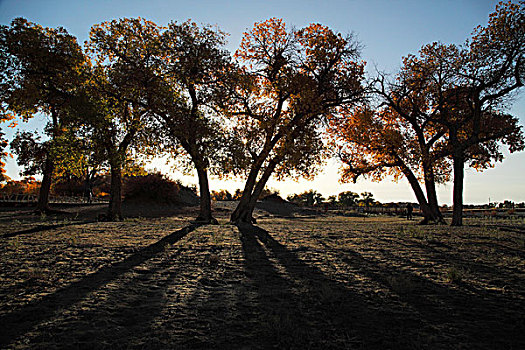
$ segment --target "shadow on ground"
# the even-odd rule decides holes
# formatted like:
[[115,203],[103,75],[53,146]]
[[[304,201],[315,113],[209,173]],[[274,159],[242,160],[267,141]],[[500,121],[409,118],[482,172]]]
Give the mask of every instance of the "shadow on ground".
[[[178,241],[198,226],[194,225],[190,225],[168,235],[159,241],[144,248],[133,254],[124,260],[111,266],[103,268],[96,272],[85,277],[79,281],[72,284],[52,294],[45,296],[41,299],[0,317],[0,324],[9,326],[0,328],[0,345],[4,345],[9,344],[19,336],[23,335],[37,325],[52,318],[56,313],[73,305],[79,302],[89,294],[94,292],[99,288],[113,281],[133,268],[154,257],[164,250],[167,245],[171,245]],[[116,310],[119,313],[126,310]]]
[[[468,286],[446,286],[413,271],[426,271],[426,260],[441,264],[455,262],[485,272],[482,265],[468,260],[443,243],[421,242],[375,232],[369,236],[357,229],[340,232],[303,233],[294,228],[297,238],[304,246],[284,244],[282,232],[251,226],[233,226],[225,224],[210,226],[187,226],[136,252],[120,262],[99,270],[58,291],[0,317],[0,333],[0,347],[39,348],[187,349],[436,349],[524,349],[525,321],[519,310],[524,304],[521,297],[500,295]],[[355,245],[339,246],[344,235],[354,235],[362,241]],[[399,255],[396,251],[420,255],[420,261]],[[487,267],[487,274],[494,275],[500,272],[494,267]],[[369,247],[365,239],[374,239]],[[307,227],[313,222],[308,222],[299,228]]]

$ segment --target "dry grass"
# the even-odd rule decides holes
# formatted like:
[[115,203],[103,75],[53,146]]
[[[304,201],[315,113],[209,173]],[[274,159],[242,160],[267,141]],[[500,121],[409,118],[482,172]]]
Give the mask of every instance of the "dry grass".
[[479,220],[464,227],[422,226],[394,217],[355,218],[336,216],[281,218],[259,211],[258,228],[238,228],[227,223],[227,211],[218,211],[220,225],[181,229],[188,226],[194,212],[182,212],[166,218],[138,217],[115,223],[81,223],[86,215],[39,218],[12,211],[0,213],[0,230],[10,234],[37,227],[43,230],[0,239],[0,320],[3,326],[0,335],[0,348],[203,348],[263,349],[267,348],[466,349],[524,348],[525,268],[524,225]]

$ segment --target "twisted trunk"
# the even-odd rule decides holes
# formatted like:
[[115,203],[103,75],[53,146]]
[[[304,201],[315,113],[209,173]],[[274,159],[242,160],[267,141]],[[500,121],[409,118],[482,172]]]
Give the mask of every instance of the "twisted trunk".
[[231,215],[230,220],[231,222],[236,224],[241,223],[253,223],[253,211],[255,204],[253,204],[253,191],[255,186],[257,182],[256,180],[257,176],[260,166],[252,168],[250,172],[248,177],[239,203]]
[[257,172],[251,171],[240,202],[231,216],[231,222],[236,224],[243,223],[247,223],[251,224],[255,222],[253,214],[256,204],[266,184],[278,163],[279,161],[275,159],[272,159],[267,166],[260,179],[256,181]]
[[437,196],[436,187],[433,169],[432,170],[432,165],[430,165],[424,169],[425,174],[424,179],[425,177],[425,186],[429,208],[431,213],[430,218],[433,221],[437,223],[445,223],[442,214],[439,209],[439,206]]

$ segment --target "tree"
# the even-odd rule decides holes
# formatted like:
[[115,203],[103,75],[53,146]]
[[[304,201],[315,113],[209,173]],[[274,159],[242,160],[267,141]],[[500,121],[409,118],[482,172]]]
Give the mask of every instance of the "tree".
[[[412,186],[425,217],[424,222],[431,220],[441,221],[435,188],[436,183],[447,181],[452,171],[454,175],[454,205],[452,225],[461,225],[464,163],[468,163],[478,169],[483,169],[504,158],[498,146],[505,143],[511,152],[523,149],[523,136],[517,119],[500,111],[509,101],[510,94],[523,85],[523,57],[525,36],[523,3],[500,3],[486,26],[477,28],[472,39],[462,48],[436,43],[425,45],[420,51],[418,56],[410,55],[404,58],[401,70],[393,82],[387,82],[382,74],[376,81],[374,92],[379,99],[377,108],[362,108],[341,121],[334,123],[337,137],[353,145],[358,144],[363,153],[346,148],[341,151],[347,165],[351,163],[346,172],[355,177],[366,173],[381,178],[386,168],[396,176],[403,174]],[[419,185],[418,176],[424,180],[426,197]]]
[[[30,22],[22,18],[15,18],[10,26],[0,26],[0,68],[0,94],[2,105],[0,112],[3,118],[17,116],[27,119],[39,113],[49,116],[47,131],[51,139],[58,137],[64,124],[61,119],[64,108],[68,105],[71,96],[81,81],[81,68],[86,62],[86,58],[83,53],[75,38],[62,28],[53,29],[44,27]],[[37,210],[43,212],[49,210],[48,201],[54,167],[54,160],[48,149],[45,163]]]
[[358,203],[356,201],[359,197],[360,196],[356,193],[351,191],[347,191],[339,193],[338,198],[339,203],[340,203],[345,206],[354,206]]
[[228,190],[223,190],[225,189],[218,191],[213,191],[211,192],[211,196],[214,201],[231,201],[233,198],[231,194]]
[[324,199],[322,195],[316,191],[311,189],[302,193],[298,194],[289,195],[287,198],[288,201],[298,204],[305,205],[310,207],[321,204]]
[[236,159],[228,151],[236,140],[228,135],[213,108],[215,98],[219,96],[215,87],[224,79],[231,61],[229,53],[223,49],[225,34],[210,27],[199,28],[196,24],[190,21],[179,24],[172,21],[167,28],[159,27],[155,23],[140,19],[123,19],[101,24],[92,31],[91,45],[95,51],[105,52],[102,58],[111,58],[120,72],[121,91],[123,87],[132,93],[125,97],[128,101],[143,109],[156,119],[156,130],[150,129],[150,138],[155,140],[155,146],[176,155],[184,153],[189,157],[180,163],[187,169],[191,163],[196,170],[199,180],[201,210],[196,221],[203,223],[216,223],[211,214],[211,200],[208,181],[208,173],[227,174],[232,168],[230,159]]
[[[449,145],[454,167],[453,213],[452,226],[462,226],[463,187],[464,177],[464,164],[470,160],[475,165],[490,164],[491,160],[501,160],[503,157],[497,144],[506,144],[511,152],[519,151],[525,149],[523,134],[517,118],[498,111],[506,107],[512,97],[512,93],[523,87],[525,79],[525,1],[514,4],[510,2],[499,2],[486,27],[481,26],[475,29],[471,40],[467,42],[461,55],[454,58],[459,61],[460,69],[454,77],[451,88],[447,89],[444,93],[440,122],[447,127]],[[483,162],[479,161],[478,157],[472,157],[480,154],[484,155]]]
[[153,23],[139,19],[126,19],[119,21],[106,22],[92,27],[87,47],[97,63],[90,71],[91,79],[86,85],[80,106],[88,109],[83,111],[89,117],[83,119],[91,129],[95,144],[103,150],[110,166],[111,178],[110,199],[107,216],[108,221],[122,219],[122,172],[127,159],[133,156],[133,149],[145,149],[149,146],[153,147],[158,143],[152,137],[155,133],[150,110],[147,104],[150,94],[156,91],[150,87],[156,82],[149,74],[149,69],[158,66],[157,42],[148,39],[157,36],[157,28]]
[[175,22],[170,23],[160,38],[160,46],[163,58],[160,77],[165,87],[162,94],[157,94],[152,105],[156,114],[173,145],[182,147],[196,172],[199,180],[200,212],[196,221],[202,223],[218,223],[212,216],[208,173],[223,176],[239,168],[234,163],[239,157],[234,155],[238,140],[227,129],[216,108],[221,98],[220,85],[229,78],[232,71],[231,54],[224,48],[226,34],[209,26],[198,27],[194,22],[187,21],[179,24]]
[[374,202],[373,194],[370,192],[363,192],[362,194],[361,192],[362,201],[367,209],[368,211],[368,209]]
[[240,202],[232,214],[231,221],[235,223],[253,223],[252,213],[258,198],[270,176],[275,173],[279,179],[286,176],[298,177],[303,176],[312,177],[322,162],[324,145],[321,139],[321,124],[330,115],[339,112],[343,106],[351,105],[362,97],[363,89],[361,85],[363,77],[364,64],[356,61],[358,54],[357,45],[351,36],[344,37],[319,24],[312,24],[301,30],[287,30],[283,20],[273,18],[257,24],[250,32],[245,33],[236,56],[242,67],[242,73],[231,90],[232,96],[231,102],[226,111],[236,123],[236,128],[243,143],[244,154],[246,165],[246,182]]
[[453,199],[454,203],[452,225],[458,226],[462,224],[464,165],[468,163],[479,170],[492,166],[493,162],[503,160],[503,155],[499,149],[500,145],[507,145],[512,153],[524,149],[523,135],[517,118],[502,112],[508,105],[516,91],[523,86],[524,73],[525,31],[525,20],[524,1],[517,4],[502,1],[491,15],[487,26],[476,28],[471,39],[461,47],[436,43],[423,46],[418,57],[411,55],[404,60],[409,84],[418,88],[420,95],[430,102],[432,110],[429,121],[442,130],[444,142],[444,146],[438,154],[452,158],[454,181]]
[[[447,179],[448,162],[436,156],[433,146],[439,139],[440,133],[430,133],[426,131],[428,127],[424,120],[418,120],[410,117],[412,110],[421,115],[418,108],[405,108],[411,111],[405,114],[403,106],[411,106],[408,102],[401,103],[401,99],[391,99],[391,103],[398,103],[395,108],[388,106],[374,109],[366,105],[354,109],[348,113],[332,118],[329,130],[332,138],[331,144],[343,165],[341,178],[343,182],[355,181],[361,176],[367,176],[376,181],[380,181],[387,176],[392,176],[395,181],[404,175],[411,186],[421,207],[424,217],[422,224],[442,220],[435,194],[435,183]],[[419,180],[424,179],[427,192],[432,200],[428,200]],[[410,101],[410,94],[404,93],[405,101]],[[392,95],[382,88],[383,93],[388,97]],[[396,80],[402,82],[401,78]]]
[[23,171],[21,171],[20,175],[25,176],[31,176],[43,173],[45,168],[48,153],[46,145],[41,141],[41,137],[36,133],[26,131],[24,132],[17,132],[10,144],[10,149],[17,157],[17,161],[18,165],[23,167]]

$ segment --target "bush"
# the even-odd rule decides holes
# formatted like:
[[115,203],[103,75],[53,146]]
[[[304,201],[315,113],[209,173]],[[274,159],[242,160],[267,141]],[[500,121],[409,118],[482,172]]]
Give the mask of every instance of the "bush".
[[177,203],[179,198],[179,193],[181,189],[180,183],[171,180],[159,173],[156,173],[143,176],[135,176],[126,178],[124,185],[124,200],[127,202],[154,202],[166,204],[170,204]]
[[4,195],[19,194],[29,194],[38,195],[39,190],[41,182],[37,181],[32,177],[28,177],[18,181],[14,180],[10,180],[5,184],[0,186],[0,194]]
[[211,192],[211,196],[212,200],[217,201],[229,201],[233,200],[233,196],[231,194],[228,190],[221,190],[219,191],[213,191]]
[[74,178],[70,179],[60,179],[53,184],[52,191],[53,195],[64,196],[83,196],[85,193],[85,183],[81,179]]

